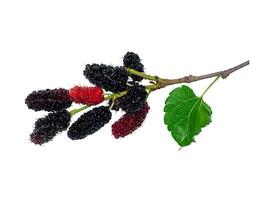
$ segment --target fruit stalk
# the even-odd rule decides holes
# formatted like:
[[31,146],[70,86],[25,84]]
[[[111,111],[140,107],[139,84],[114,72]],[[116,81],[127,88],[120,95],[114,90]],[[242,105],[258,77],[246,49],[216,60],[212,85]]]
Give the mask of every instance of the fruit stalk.
[[[168,79],[160,78],[159,76],[146,74],[147,73],[137,71],[133,69],[127,68],[126,67],[127,72],[133,75],[139,76],[145,79],[152,81],[155,84],[147,85],[145,86],[148,91],[149,91],[148,94],[156,90],[164,88],[168,86],[183,83],[189,83],[193,82],[214,77],[220,77],[224,79],[226,78],[232,73],[250,64],[250,63],[249,59],[248,61],[242,63],[234,67],[224,70],[207,74],[197,76],[193,75],[190,75],[175,79]],[[127,94],[127,91],[121,91],[123,92],[115,93],[106,96],[103,101],[112,99],[114,101],[119,98]],[[71,115],[73,115],[89,107],[90,106],[82,106],[81,108],[70,111]]]

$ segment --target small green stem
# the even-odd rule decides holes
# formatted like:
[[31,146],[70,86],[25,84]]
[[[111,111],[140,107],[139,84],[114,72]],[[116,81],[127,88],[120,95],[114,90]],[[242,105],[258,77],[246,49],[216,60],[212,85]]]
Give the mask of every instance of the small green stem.
[[158,82],[158,81],[162,79],[157,76],[150,75],[143,72],[140,72],[133,69],[127,68],[126,68],[129,73],[135,75],[142,77],[145,79],[154,81]]
[[[105,97],[104,96],[104,101],[112,99],[114,103],[116,99],[121,97],[127,94],[127,91],[123,91],[123,92],[111,94]],[[90,105],[85,105],[77,109],[74,109],[70,111],[70,115],[72,116],[90,107]]]
[[109,108],[111,110],[114,106],[115,104],[115,100],[113,98],[111,104]]
[[85,105],[77,109],[74,109],[70,111],[70,115],[72,116],[79,112],[84,110],[90,107],[89,105]]
[[212,82],[205,90],[202,94],[201,97],[202,98],[205,94],[212,86],[220,77],[221,76],[217,76]]
[[113,99],[114,100],[123,96],[127,94],[127,91],[122,91],[124,92],[116,93],[112,94],[104,98],[104,100],[108,100]]
[[108,96],[114,94],[112,93],[104,93],[104,96]]
[[[176,79],[163,79],[156,76],[149,75],[145,73],[134,70],[135,69],[126,68],[129,73],[135,75],[142,77],[151,81],[155,81],[155,83],[151,82],[153,84],[149,85],[144,86],[148,91],[148,95],[155,90],[164,88],[164,87],[176,84],[185,83],[189,83],[209,78],[217,76],[216,77],[216,78],[206,89],[202,94],[201,99],[209,89],[220,77],[225,78],[235,71],[236,71],[248,65],[250,61],[246,61],[246,62],[240,64],[232,68],[222,71],[212,73],[199,76],[195,76],[191,75]],[[114,101],[118,98],[119,98],[127,94],[127,90],[122,92],[113,94],[106,93],[104,96],[104,101],[112,99]],[[75,115],[77,113],[90,107],[89,105],[85,105],[78,109],[71,110],[70,112],[71,116]]]

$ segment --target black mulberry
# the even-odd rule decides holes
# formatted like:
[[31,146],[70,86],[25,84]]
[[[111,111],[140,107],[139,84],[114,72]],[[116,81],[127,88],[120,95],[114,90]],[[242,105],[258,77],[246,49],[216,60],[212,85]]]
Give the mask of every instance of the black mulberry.
[[[139,61],[141,61],[139,56],[135,53],[131,52],[127,52],[124,56],[123,61],[124,66],[128,68],[130,68],[140,72],[144,72],[144,67],[142,63]],[[133,80],[138,82],[142,80],[143,80],[143,78],[139,76],[135,75],[130,75]]]
[[73,140],[82,139],[89,135],[94,133],[110,121],[111,117],[111,112],[108,107],[102,106],[94,108],[81,116],[79,117],[77,121],[73,123],[69,129],[68,133],[67,133],[69,138]]
[[140,85],[135,85],[131,87],[130,87],[126,95],[121,97],[118,99],[119,107],[127,113],[131,113],[138,112],[144,105],[146,101],[147,93],[144,86]]
[[139,56],[137,56],[139,55],[133,52],[128,52],[124,55],[123,59],[123,63],[125,67],[131,67],[139,64],[140,62],[141,61]]
[[44,90],[34,91],[30,94],[29,94],[25,100],[25,102],[29,109],[32,109],[36,111],[44,110],[47,111],[57,111],[65,109],[71,106],[72,102],[70,99],[68,90],[61,88],[57,89],[53,89],[53,90],[48,89]]
[[33,132],[30,136],[32,142],[40,145],[49,141],[53,139],[57,133],[62,131],[66,129],[69,125],[70,124],[71,116],[69,112],[65,110],[64,110],[56,112],[50,113],[45,117],[38,119],[35,123],[35,127]]
[[115,92],[115,93],[126,90],[127,85],[126,85],[128,78],[128,74],[127,70],[123,67],[115,67],[107,65],[101,64],[91,64],[93,65],[87,64],[85,69],[83,73],[86,78],[93,84],[106,90],[107,91]]

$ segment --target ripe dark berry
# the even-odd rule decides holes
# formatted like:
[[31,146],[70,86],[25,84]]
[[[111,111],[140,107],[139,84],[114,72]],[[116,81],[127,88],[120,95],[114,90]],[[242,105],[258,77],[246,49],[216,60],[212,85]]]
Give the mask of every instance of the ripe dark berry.
[[132,67],[138,65],[140,62],[141,61],[139,56],[137,56],[139,55],[133,52],[128,52],[124,55],[123,59],[123,63],[125,67]]
[[33,132],[30,136],[32,142],[40,145],[49,141],[53,139],[57,133],[67,129],[70,123],[71,117],[69,112],[65,110],[64,110],[56,112],[50,113],[45,117],[38,119],[35,123],[35,127]]
[[73,123],[69,129],[68,133],[67,133],[69,138],[73,140],[82,139],[89,135],[94,133],[110,121],[112,115],[108,107],[102,106],[94,108],[81,116],[79,117],[77,121]]
[[[140,72],[144,72],[144,67],[142,63],[139,61],[141,61],[139,57],[136,53],[131,52],[127,52],[124,56],[123,61],[125,67],[133,69]],[[139,76],[135,75],[130,75],[134,82],[135,81],[140,82],[140,81],[144,79],[143,78]]]
[[126,95],[119,98],[118,101],[119,107],[127,113],[132,113],[137,112],[142,108],[145,103],[147,95],[147,93],[144,86],[140,85],[135,85],[131,87],[128,90]]
[[106,90],[107,91],[115,92],[115,93],[126,90],[126,83],[128,79],[128,73],[126,69],[122,67],[116,67],[108,66],[103,64],[97,65],[99,64],[93,64],[91,65],[87,64],[85,69],[84,72],[84,76],[93,84]]
[[124,137],[128,135],[140,127],[145,119],[150,108],[146,102],[145,104],[141,110],[135,113],[127,113],[124,115],[116,122],[112,125],[112,132],[113,136],[117,139],[120,137]]
[[48,89],[44,90],[34,91],[30,94],[29,94],[25,100],[25,102],[29,109],[32,109],[36,111],[44,110],[47,111],[57,111],[65,109],[71,106],[72,102],[70,99],[68,90],[61,88],[57,89],[53,89],[53,90]]
[[100,103],[104,100],[104,97],[102,88],[96,87],[85,87],[75,86],[69,90],[69,95],[72,101],[76,103],[91,105],[96,105]]

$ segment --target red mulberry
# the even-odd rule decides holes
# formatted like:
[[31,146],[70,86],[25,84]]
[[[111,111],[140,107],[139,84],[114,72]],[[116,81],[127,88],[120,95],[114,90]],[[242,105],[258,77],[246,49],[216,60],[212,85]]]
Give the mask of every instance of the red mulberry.
[[97,131],[110,121],[112,115],[111,112],[108,107],[102,106],[94,108],[81,116],[79,117],[77,121],[73,123],[69,129],[68,133],[67,133],[69,138],[73,140],[82,139],[89,135],[94,133]]
[[137,112],[142,108],[145,103],[147,95],[147,93],[144,86],[140,85],[135,85],[131,87],[130,87],[126,95],[119,98],[118,101],[119,107],[127,113],[132,113]]
[[30,136],[32,142],[40,145],[44,143],[48,142],[54,138],[57,133],[67,129],[70,123],[71,117],[68,111],[64,110],[56,112],[50,113],[45,117],[38,119],[35,123],[35,127],[33,132]]
[[57,89],[53,89],[53,90],[48,89],[44,90],[34,91],[30,94],[29,94],[25,100],[25,102],[29,109],[32,109],[36,111],[44,110],[47,111],[56,111],[63,110],[71,106],[72,102],[70,99],[68,90],[61,88]]
[[107,91],[115,92],[115,93],[126,90],[127,85],[126,85],[128,78],[128,74],[127,70],[123,67],[116,67],[108,66],[103,64],[99,65],[97,64],[93,64],[91,65],[87,64],[85,69],[84,72],[84,76],[93,84],[106,90]]
[[72,101],[76,103],[91,105],[96,105],[100,103],[104,100],[103,91],[101,88],[97,87],[85,87],[75,86],[69,90],[69,94]]
[[115,138],[124,137],[130,134],[141,126],[146,117],[148,112],[150,108],[146,102],[145,104],[141,110],[135,113],[127,113],[123,116],[116,122],[112,125],[112,133]]

